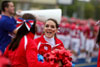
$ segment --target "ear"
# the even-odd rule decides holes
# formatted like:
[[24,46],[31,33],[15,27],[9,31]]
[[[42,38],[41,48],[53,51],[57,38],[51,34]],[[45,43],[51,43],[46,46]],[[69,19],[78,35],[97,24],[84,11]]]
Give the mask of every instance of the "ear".
[[5,7],[5,11],[8,11],[8,7]]

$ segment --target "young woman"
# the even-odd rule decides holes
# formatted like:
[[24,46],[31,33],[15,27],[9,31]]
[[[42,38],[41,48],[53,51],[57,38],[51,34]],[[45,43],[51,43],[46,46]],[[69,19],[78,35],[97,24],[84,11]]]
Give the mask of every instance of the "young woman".
[[35,44],[34,45],[33,40],[35,32],[35,26],[36,20],[34,16],[30,14],[24,14],[22,18],[20,19],[18,19],[18,23],[20,24],[17,25],[18,27],[19,28],[16,36],[9,46],[7,48],[4,54],[5,56],[9,58],[11,62],[11,66],[14,67],[44,67],[48,66],[51,67],[49,63],[43,62],[45,63],[39,62],[38,63],[37,54],[37,48]]
[[56,37],[56,33],[58,29],[58,25],[56,20],[52,19],[48,19],[45,24],[44,27],[44,34],[40,37],[36,39],[34,39],[35,44],[36,42],[38,53],[42,55],[48,52],[50,52],[54,49],[61,49],[59,48],[64,47],[62,41],[60,40]]

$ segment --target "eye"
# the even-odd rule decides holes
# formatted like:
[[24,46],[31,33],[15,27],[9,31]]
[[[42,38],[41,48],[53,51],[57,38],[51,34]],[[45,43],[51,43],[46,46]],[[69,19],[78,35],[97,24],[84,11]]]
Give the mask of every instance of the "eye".
[[51,28],[55,28],[55,26],[53,25],[51,25]]
[[45,25],[45,27],[49,27],[49,25]]

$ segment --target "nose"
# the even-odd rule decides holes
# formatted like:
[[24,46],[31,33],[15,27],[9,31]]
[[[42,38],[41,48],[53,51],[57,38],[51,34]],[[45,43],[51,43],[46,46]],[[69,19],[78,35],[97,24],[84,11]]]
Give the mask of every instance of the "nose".
[[49,29],[51,29],[50,25],[48,28]]

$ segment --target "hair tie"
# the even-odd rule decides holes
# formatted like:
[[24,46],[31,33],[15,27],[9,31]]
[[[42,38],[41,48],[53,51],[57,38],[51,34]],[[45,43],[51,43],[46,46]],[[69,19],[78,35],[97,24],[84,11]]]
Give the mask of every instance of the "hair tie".
[[28,30],[28,32],[34,23],[34,20],[31,19],[25,20],[22,18],[18,18],[17,21],[17,25],[16,26],[18,30],[23,24],[24,22],[26,26],[26,27]]

